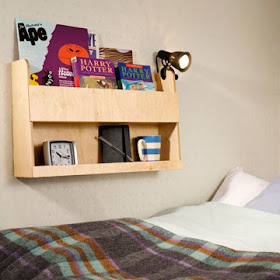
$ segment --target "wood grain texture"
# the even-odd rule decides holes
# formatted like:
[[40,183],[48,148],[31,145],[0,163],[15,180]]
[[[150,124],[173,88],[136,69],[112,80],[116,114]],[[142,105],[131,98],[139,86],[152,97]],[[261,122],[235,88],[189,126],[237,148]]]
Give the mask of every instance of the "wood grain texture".
[[162,137],[162,139],[161,160],[181,160],[180,142],[179,135],[179,123],[171,123],[166,124],[159,124],[159,130],[158,128],[159,133]]
[[[102,159],[100,151],[100,144],[96,138],[99,133],[99,125],[108,125],[108,123],[39,123],[35,122],[33,125],[33,139],[35,154],[35,166],[44,165],[43,154],[43,142],[57,140],[76,141],[78,160],[79,164],[89,164],[102,163]],[[139,161],[136,145],[137,137],[148,135],[162,135],[161,160],[180,160],[178,130],[177,132],[178,124],[176,123],[166,123],[162,124],[154,123],[128,123],[130,130],[130,140],[132,152],[132,157],[134,161]],[[117,125],[124,124],[122,123],[117,123]]]
[[153,79],[155,87],[157,91],[172,92],[176,92],[175,74],[171,71],[167,71],[166,74],[166,79],[164,80],[161,78],[159,73],[153,73]]
[[[179,114],[178,97],[175,91],[174,77],[170,74],[164,82],[158,74],[154,74],[155,85],[165,91],[138,91],[112,90],[77,88],[34,86],[29,86],[29,69],[27,60],[21,60],[12,63],[13,89],[13,113],[14,147],[14,177],[43,177],[81,175],[113,173],[152,171],[182,168],[182,164],[180,152],[179,127]],[[133,163],[120,163],[102,164],[100,144],[96,139],[100,125],[114,125],[129,124]],[[76,141],[79,165],[73,166],[44,166],[42,145],[44,141],[61,140]],[[147,135],[162,135],[161,160],[157,162],[139,162],[136,146],[137,137]]]
[[12,63],[12,93],[13,115],[13,143],[14,165],[14,176],[19,177],[32,176],[32,168],[34,165],[34,153],[32,137],[32,131],[33,127],[30,121],[29,116],[29,101],[28,97],[29,77],[29,67],[27,61],[23,60],[19,60]]
[[35,122],[128,122],[179,122],[178,98],[177,93],[173,92],[131,91],[121,90],[74,88],[35,86],[29,86],[30,106],[30,111],[31,121]]
[[99,124],[95,123],[34,123],[33,134],[33,139],[35,151],[35,166],[44,165],[43,152],[43,142],[48,141],[60,140],[63,141],[74,141],[76,142],[78,162],[80,164],[90,164],[99,162],[99,145],[98,141],[94,138],[98,136],[98,128]]
[[33,167],[33,178],[47,177],[66,176],[88,175],[97,174],[120,173],[139,172],[154,171],[167,170],[182,169],[182,161],[178,160],[176,161],[168,161],[146,162],[136,162],[114,163],[109,163],[87,164],[76,165],[60,166],[37,166]]

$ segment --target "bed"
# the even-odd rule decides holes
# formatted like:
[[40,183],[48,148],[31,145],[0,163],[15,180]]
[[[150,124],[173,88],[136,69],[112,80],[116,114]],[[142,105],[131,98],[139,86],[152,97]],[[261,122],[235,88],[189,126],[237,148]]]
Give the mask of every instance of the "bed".
[[129,218],[47,227],[35,227],[11,229],[0,232],[0,279],[6,280],[15,279],[25,280],[32,279],[141,279],[151,280],[156,279],[164,280],[181,279],[203,280],[210,279],[280,279],[280,215],[250,208],[226,204],[215,200],[198,205],[177,207],[160,213],[150,218],[144,220]]

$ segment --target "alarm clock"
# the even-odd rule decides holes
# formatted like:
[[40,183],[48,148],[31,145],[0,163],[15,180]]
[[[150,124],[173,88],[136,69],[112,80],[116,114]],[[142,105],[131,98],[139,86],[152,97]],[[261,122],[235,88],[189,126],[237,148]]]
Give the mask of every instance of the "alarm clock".
[[77,165],[78,163],[76,146],[75,141],[47,141],[43,143],[43,147],[44,159],[46,165]]

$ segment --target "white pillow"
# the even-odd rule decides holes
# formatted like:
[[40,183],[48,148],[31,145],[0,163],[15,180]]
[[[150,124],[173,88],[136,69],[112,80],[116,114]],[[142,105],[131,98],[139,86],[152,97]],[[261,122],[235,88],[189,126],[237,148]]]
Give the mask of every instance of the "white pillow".
[[238,166],[228,171],[226,176],[222,184],[214,196],[212,201],[220,202],[231,205],[238,206],[242,207],[261,193],[270,183],[254,176],[244,172],[242,167]]

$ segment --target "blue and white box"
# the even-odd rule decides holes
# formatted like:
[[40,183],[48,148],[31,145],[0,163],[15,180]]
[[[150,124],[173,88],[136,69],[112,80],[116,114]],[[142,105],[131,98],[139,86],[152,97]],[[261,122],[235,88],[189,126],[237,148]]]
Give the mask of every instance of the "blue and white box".
[[158,161],[160,160],[161,142],[161,136],[159,135],[153,135],[149,136],[141,136],[137,138],[137,148],[140,161]]

